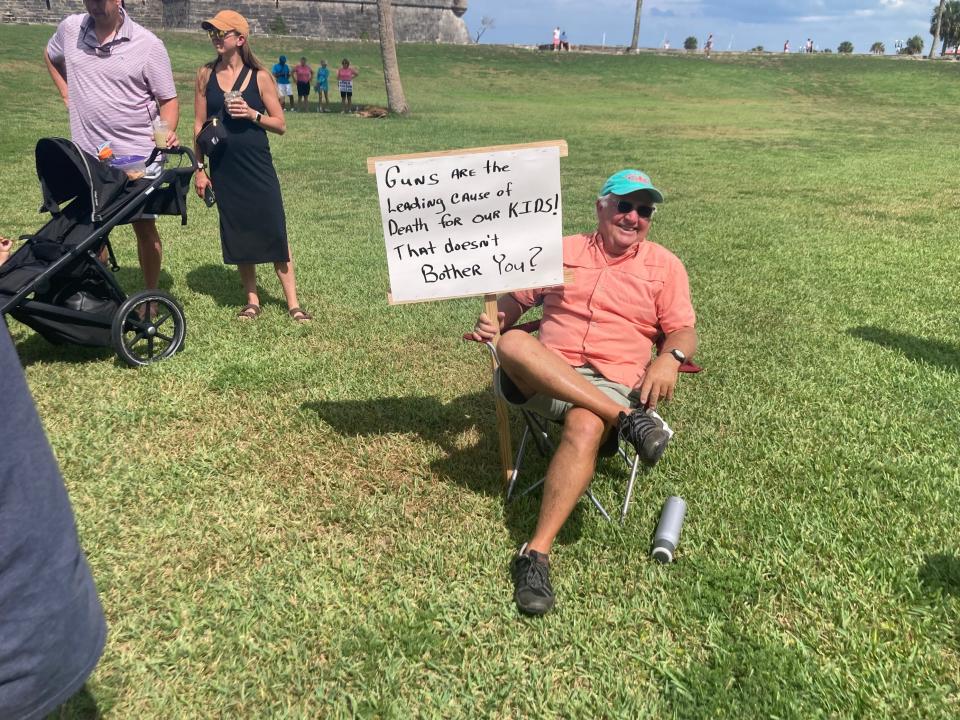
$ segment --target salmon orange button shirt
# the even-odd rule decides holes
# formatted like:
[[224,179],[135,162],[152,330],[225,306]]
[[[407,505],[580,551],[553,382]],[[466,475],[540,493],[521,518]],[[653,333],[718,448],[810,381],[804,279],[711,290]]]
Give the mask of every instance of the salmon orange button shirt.
[[573,282],[560,286],[513,292],[512,297],[526,310],[538,304],[543,304],[543,317],[539,333],[540,341],[574,366],[590,365],[608,379],[632,387],[638,385],[650,360],[652,348],[659,335],[694,326],[695,316],[691,301],[687,273],[681,261],[669,251],[656,243],[644,241],[620,257],[608,259],[602,249],[599,234],[594,233],[569,236],[563,239],[564,268],[573,271]]

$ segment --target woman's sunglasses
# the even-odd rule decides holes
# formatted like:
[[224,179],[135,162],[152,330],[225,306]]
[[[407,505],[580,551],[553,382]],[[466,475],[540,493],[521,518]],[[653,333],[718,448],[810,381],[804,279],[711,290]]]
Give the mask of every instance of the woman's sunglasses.
[[224,41],[227,37],[232,35],[239,36],[238,32],[232,30],[228,31],[224,31],[217,29],[208,29],[207,31],[209,38],[213,41]]
[[634,210],[635,210],[640,218],[649,219],[653,216],[656,210],[656,206],[649,206],[637,204],[635,205],[627,200],[620,200],[617,204],[617,212],[623,214],[627,214]]

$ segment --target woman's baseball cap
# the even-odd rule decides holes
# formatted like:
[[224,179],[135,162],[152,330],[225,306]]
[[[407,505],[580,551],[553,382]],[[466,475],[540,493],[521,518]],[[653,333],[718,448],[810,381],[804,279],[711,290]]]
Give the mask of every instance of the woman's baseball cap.
[[602,187],[598,197],[602,197],[609,194],[624,196],[637,191],[643,190],[648,192],[656,203],[663,202],[664,198],[661,192],[654,187],[648,175],[642,171],[633,169],[624,169],[610,176]]
[[231,10],[222,10],[212,18],[201,23],[201,27],[205,30],[216,29],[225,32],[234,31],[245,37],[249,37],[249,25],[246,19],[238,12]]

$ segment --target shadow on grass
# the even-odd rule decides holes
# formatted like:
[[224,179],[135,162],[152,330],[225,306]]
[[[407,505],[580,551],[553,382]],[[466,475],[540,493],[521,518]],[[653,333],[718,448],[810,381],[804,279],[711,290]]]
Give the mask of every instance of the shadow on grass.
[[[126,265],[128,266],[122,266],[113,274],[116,280],[128,295],[134,294],[144,289],[143,274],[139,267]],[[159,289],[169,292],[173,285],[173,277],[165,270],[161,270],[158,281]]]
[[932,590],[939,589],[945,594],[960,595],[960,559],[952,555],[938,554],[926,556],[923,565],[918,572],[918,579],[923,587]]
[[48,720],[97,720],[102,716],[95,699],[85,684],[84,686],[56,711],[48,716]]
[[15,346],[22,365],[27,367],[37,363],[53,363],[57,362],[77,364],[91,362],[101,362],[116,354],[110,347],[88,347],[70,344],[54,344],[48,341],[38,334],[34,333]]
[[[222,265],[206,264],[191,270],[187,275],[187,283],[189,288],[195,292],[209,296],[221,307],[241,307],[245,302],[244,295],[238,272],[235,268]],[[261,283],[265,272],[275,279],[275,274],[271,263],[263,267],[258,267],[258,288],[261,305],[272,304],[281,304],[286,307],[285,301],[279,299],[271,293],[263,291]]]
[[[430,463],[431,470],[445,480],[456,483],[474,492],[490,496],[503,495],[506,488],[500,481],[498,439],[492,395],[488,390],[460,397],[444,405],[434,397],[397,397],[350,401],[307,402],[300,409],[314,413],[343,436],[369,436],[414,433],[424,441],[438,446],[444,450],[443,457]],[[504,522],[517,545],[529,539],[539,508],[540,490],[507,503],[504,512]],[[591,511],[583,498],[565,525],[558,539],[561,544],[573,542],[580,537],[583,511]],[[546,461],[530,449],[517,487],[522,488],[542,476]],[[458,447],[456,440],[463,432],[478,429],[481,440],[478,446],[464,448]],[[514,427],[514,453],[520,436]]]
[[902,352],[910,360],[916,362],[924,362],[938,366],[951,371],[960,371],[960,347],[942,341],[930,340],[873,326],[860,326],[846,330],[848,334],[854,337]]
[[[431,468],[440,475],[474,491],[490,495],[498,494],[501,489],[497,484],[498,470],[491,463],[497,461],[496,448],[496,431],[492,411],[492,400],[488,392],[463,396],[443,405],[436,397],[392,397],[371,399],[304,403],[302,409],[316,414],[343,436],[371,436],[412,433],[444,450],[444,458],[431,464]],[[480,446],[463,449],[457,447],[456,438],[463,433],[474,428],[479,429],[482,438]]]

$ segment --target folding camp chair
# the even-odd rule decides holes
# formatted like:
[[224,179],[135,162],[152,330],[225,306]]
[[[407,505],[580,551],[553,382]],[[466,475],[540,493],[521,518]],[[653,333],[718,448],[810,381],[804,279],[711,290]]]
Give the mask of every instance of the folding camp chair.
[[[524,422],[524,429],[510,476],[506,496],[507,502],[512,498],[529,442],[532,438],[535,447],[544,458],[549,458],[556,449],[556,444],[550,436],[549,427],[554,422],[522,408],[520,412]],[[611,432],[599,449],[598,458],[618,456],[630,471],[620,515],[620,520],[623,524],[628,511],[636,478],[641,465],[639,456],[634,449],[621,441],[615,432]],[[605,520],[611,521],[610,514],[588,486],[586,494]],[[534,320],[510,328],[532,333],[539,329],[540,321]],[[680,373],[699,373],[703,368],[687,360],[680,366]],[[517,497],[526,495],[541,486],[545,482],[545,477],[521,490]],[[495,368],[500,366],[495,345],[491,342],[485,343],[493,358]],[[662,335],[657,344],[658,353],[662,347],[663,340]],[[465,339],[471,338],[465,334]]]

